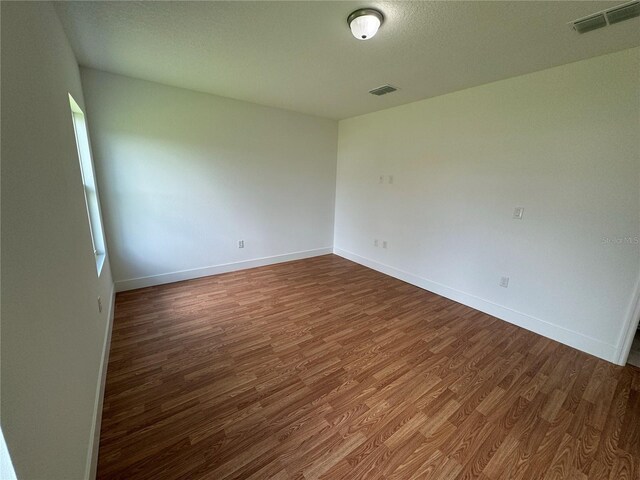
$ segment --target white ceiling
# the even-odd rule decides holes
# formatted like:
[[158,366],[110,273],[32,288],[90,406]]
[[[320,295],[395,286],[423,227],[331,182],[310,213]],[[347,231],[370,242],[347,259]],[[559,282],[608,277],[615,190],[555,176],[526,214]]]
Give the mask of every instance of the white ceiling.
[[[603,54],[640,45],[640,17],[581,35],[571,29],[566,22],[623,2],[592,1],[524,2],[374,2],[313,1],[291,2],[57,2],[56,7],[81,65],[138,78],[330,118],[341,119]],[[345,20],[351,11],[364,6],[378,8],[385,14],[385,21],[376,37],[366,42],[353,39]],[[382,97],[374,97],[367,91],[386,83],[399,87],[399,91]]]

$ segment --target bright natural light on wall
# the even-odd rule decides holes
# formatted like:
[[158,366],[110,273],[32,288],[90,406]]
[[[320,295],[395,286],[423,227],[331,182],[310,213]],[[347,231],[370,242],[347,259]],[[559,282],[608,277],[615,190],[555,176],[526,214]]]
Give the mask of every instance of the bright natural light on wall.
[[98,201],[95,177],[85,118],[84,114],[71,95],[69,93],[69,99],[80,165],[86,205],[93,250],[98,276],[100,275],[105,259],[105,247],[104,236]]

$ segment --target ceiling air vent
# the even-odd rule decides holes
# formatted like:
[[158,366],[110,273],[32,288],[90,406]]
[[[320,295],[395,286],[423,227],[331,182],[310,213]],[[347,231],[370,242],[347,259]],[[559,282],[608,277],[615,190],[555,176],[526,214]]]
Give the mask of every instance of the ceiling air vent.
[[636,17],[640,16],[640,0],[617,7],[613,8],[607,11],[606,14],[609,24],[613,24]]
[[372,95],[380,96],[393,92],[397,90],[398,89],[388,84],[376,88],[369,91],[369,93],[374,94]]
[[574,29],[579,33],[584,33],[600,28],[607,26],[607,22],[604,14],[599,14],[585,19],[579,20],[574,22]]
[[569,24],[579,33],[584,33],[626,20],[640,16],[640,0],[635,0],[624,4],[601,11],[574,21]]

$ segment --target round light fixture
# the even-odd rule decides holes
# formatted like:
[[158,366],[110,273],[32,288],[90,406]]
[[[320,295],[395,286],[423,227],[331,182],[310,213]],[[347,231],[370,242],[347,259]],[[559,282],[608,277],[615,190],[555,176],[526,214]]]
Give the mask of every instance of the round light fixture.
[[381,12],[374,9],[366,8],[357,10],[350,14],[347,20],[354,37],[360,40],[367,40],[373,37],[377,32],[384,18]]

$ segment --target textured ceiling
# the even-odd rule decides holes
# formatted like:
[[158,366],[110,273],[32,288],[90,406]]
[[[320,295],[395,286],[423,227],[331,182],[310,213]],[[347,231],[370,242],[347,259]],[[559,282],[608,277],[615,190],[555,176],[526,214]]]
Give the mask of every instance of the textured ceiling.
[[[345,118],[635,46],[640,45],[640,18],[635,19],[581,35],[572,31],[567,22],[622,2],[585,1],[531,2],[347,2],[333,1],[269,2],[56,2],[56,7],[81,65],[106,71],[276,107],[337,119]],[[353,39],[345,20],[351,11],[364,6],[376,7],[384,13],[386,19],[377,36],[367,42]],[[368,94],[368,90],[386,83],[399,87],[399,91],[379,98]]]

